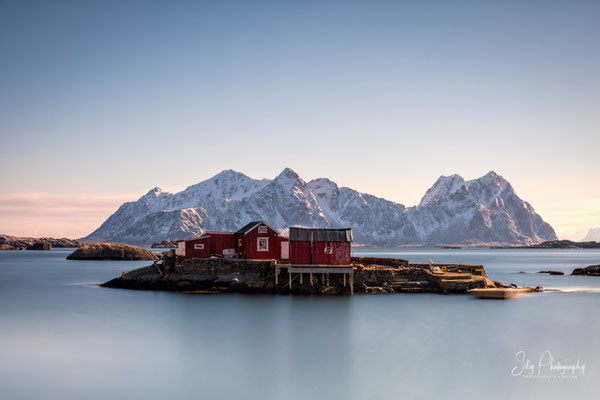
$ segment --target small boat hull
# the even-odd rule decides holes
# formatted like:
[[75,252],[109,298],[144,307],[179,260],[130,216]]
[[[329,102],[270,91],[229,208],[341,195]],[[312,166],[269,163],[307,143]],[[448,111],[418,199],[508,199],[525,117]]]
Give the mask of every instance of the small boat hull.
[[491,288],[489,289],[473,289],[469,291],[469,295],[470,294],[478,298],[485,299],[498,299],[503,300],[513,298],[517,294],[521,292],[520,290],[511,288]]

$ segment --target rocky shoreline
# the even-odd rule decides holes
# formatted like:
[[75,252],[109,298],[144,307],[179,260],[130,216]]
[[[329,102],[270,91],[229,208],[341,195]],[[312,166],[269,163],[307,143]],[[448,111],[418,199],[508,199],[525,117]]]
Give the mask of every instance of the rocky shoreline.
[[[263,261],[220,259],[178,259],[174,257],[165,257],[162,264],[157,263],[130,271],[124,271],[121,276],[102,284],[102,287],[142,290],[160,290],[193,293],[212,293],[227,292],[281,294],[351,294],[351,289],[341,275],[330,274],[327,278],[321,273],[315,274],[310,281],[307,273],[303,279],[296,279],[291,290],[285,264],[279,264],[275,261]],[[471,289],[482,288],[507,288],[500,282],[494,282],[488,279],[483,266],[471,265],[410,264],[406,260],[363,258],[353,258],[353,293],[420,293],[465,294]],[[277,281],[274,275],[279,272]]]

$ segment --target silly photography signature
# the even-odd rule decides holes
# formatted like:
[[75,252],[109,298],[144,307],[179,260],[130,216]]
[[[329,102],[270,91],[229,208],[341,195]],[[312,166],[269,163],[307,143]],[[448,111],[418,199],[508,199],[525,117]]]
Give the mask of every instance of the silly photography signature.
[[550,351],[545,351],[536,359],[532,362],[526,355],[525,351],[519,351],[514,355],[517,362],[511,371],[512,376],[518,377],[520,376],[527,379],[575,379],[585,374],[586,365],[582,363],[577,359],[575,363],[564,363],[557,360],[553,357]]

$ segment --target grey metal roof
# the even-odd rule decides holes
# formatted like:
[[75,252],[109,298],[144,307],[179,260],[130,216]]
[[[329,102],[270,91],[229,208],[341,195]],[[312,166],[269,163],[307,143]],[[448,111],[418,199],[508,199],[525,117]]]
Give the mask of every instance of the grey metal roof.
[[310,241],[312,232],[313,241],[347,242],[353,242],[352,228],[346,228],[333,229],[325,228],[315,228],[289,227],[289,241]]

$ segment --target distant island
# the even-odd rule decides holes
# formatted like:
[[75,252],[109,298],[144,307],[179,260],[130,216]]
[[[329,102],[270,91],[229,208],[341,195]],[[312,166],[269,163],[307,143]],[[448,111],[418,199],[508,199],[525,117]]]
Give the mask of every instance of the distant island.
[[43,237],[39,238],[27,237],[20,237],[4,234],[0,234],[0,250],[49,250],[53,247],[58,248],[74,248],[82,246],[84,243],[78,240],[63,238],[59,238]]
[[521,247],[532,248],[553,249],[551,248],[560,249],[577,249],[596,248],[600,248],[600,243],[595,241],[581,242],[575,242],[568,240],[553,240]]

